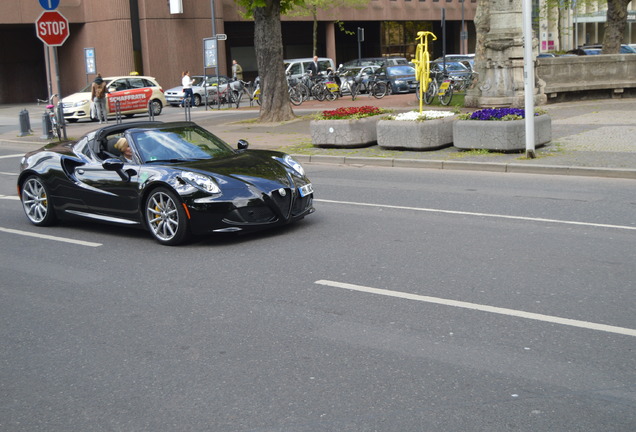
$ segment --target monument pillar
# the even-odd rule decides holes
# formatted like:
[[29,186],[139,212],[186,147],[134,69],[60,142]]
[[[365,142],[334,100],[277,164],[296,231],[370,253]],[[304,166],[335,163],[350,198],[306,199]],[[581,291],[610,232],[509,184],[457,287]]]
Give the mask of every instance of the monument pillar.
[[[476,51],[475,67],[479,75],[477,85],[466,94],[466,106],[479,107],[524,107],[524,50],[522,4],[522,0],[480,0],[475,20],[477,32],[477,40],[483,44]],[[536,105],[544,104],[547,98],[542,92],[544,85],[539,79],[535,79],[535,87],[534,96]],[[537,40],[533,38],[533,63],[536,67]],[[484,9],[480,15],[480,8]]]

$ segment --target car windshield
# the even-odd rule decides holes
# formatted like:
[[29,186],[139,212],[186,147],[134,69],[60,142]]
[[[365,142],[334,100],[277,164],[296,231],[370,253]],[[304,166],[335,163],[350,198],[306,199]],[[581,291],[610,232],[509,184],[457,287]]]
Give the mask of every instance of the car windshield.
[[[464,72],[468,71],[468,68],[464,65],[458,62],[446,62],[446,70],[449,71],[460,72]],[[435,63],[435,65],[436,69],[441,70],[443,69],[443,64],[444,63],[440,62],[439,63]]]
[[202,76],[196,76],[192,77],[192,79],[193,83],[191,84],[194,86],[201,86],[203,85],[204,77]]
[[344,68],[342,69],[340,74],[343,76],[356,76],[358,75],[362,68],[363,67],[347,67],[349,68]]
[[173,127],[131,131],[132,137],[144,163],[163,162],[178,162],[182,161],[221,158],[233,155],[235,151],[222,140],[206,130],[195,125],[185,125]]
[[393,67],[387,68],[387,73],[389,76],[408,75],[415,75],[415,69],[409,66],[397,66]]

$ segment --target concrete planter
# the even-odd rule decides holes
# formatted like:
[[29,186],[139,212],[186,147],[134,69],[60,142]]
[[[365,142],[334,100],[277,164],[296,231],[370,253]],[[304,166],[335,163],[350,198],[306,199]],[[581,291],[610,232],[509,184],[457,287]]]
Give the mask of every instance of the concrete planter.
[[453,124],[456,119],[455,115],[450,117],[421,121],[380,120],[377,125],[377,137],[378,145],[384,148],[390,149],[409,150],[431,150],[438,149],[452,145],[453,141]]
[[349,148],[364,147],[373,145],[377,142],[376,124],[382,116],[372,116],[359,119],[343,120],[312,120],[310,123],[310,131],[312,139],[312,144],[317,147],[344,148]]
[[[525,151],[525,119],[519,120],[501,121],[457,120],[453,126],[453,145],[460,149],[482,149],[505,152]],[[534,116],[535,132],[535,147],[540,147],[551,141],[551,118],[547,115]]]

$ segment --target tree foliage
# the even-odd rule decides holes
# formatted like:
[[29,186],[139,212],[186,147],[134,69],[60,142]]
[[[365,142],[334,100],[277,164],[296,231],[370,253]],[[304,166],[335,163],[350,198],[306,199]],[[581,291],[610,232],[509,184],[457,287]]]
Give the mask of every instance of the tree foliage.
[[344,7],[361,8],[367,6],[370,0],[304,0],[293,6],[291,10],[286,14],[292,16],[311,16],[313,21],[313,43],[312,56],[319,55],[317,54],[318,28],[318,22],[317,15],[319,10],[330,10],[334,11]]

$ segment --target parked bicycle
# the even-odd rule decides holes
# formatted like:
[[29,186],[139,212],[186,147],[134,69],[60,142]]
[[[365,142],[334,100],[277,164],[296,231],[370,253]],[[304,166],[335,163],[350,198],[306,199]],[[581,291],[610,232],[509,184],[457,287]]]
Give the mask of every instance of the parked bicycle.
[[60,121],[58,121],[56,105],[53,102],[54,99],[58,97],[58,94],[53,94],[46,100],[37,99],[38,107],[42,103],[46,103],[46,111],[49,121],[51,129],[48,131],[46,131],[48,136],[49,132],[52,135],[56,138],[60,139],[62,135],[61,130]]
[[231,89],[232,97],[232,102],[238,109],[244,97],[248,98],[251,106],[253,105],[253,94],[254,90],[251,81],[234,80],[228,84]]
[[288,74],[287,78],[289,97],[290,97],[290,101],[293,105],[298,106],[302,103],[304,99],[301,91],[299,88],[300,83],[298,79],[292,77]]
[[387,94],[389,90],[388,91],[389,86],[386,81],[381,79],[377,74],[369,75],[369,79],[366,85],[368,94],[378,99],[383,98]]

